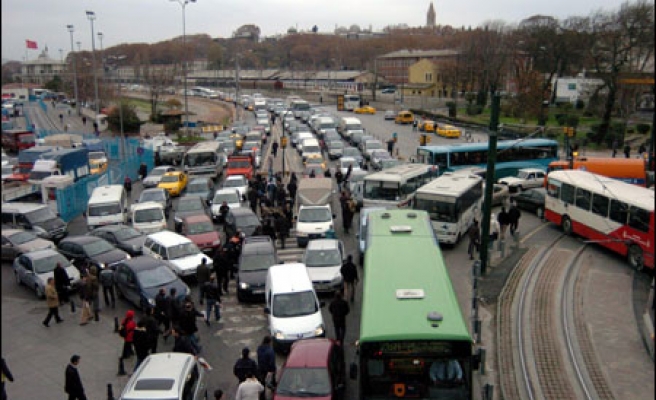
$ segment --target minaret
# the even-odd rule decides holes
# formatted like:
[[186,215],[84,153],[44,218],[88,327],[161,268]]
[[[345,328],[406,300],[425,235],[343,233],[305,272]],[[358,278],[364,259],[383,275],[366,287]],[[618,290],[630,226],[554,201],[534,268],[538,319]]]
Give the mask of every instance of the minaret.
[[427,14],[427,18],[426,27],[427,27],[431,28],[436,26],[436,15],[433,4],[431,1]]

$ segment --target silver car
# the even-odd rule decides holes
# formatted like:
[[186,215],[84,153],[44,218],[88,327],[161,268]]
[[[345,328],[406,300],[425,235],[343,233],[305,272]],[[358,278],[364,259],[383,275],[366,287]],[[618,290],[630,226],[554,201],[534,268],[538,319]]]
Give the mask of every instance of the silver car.
[[77,287],[80,282],[80,274],[77,268],[61,254],[55,250],[51,249],[44,249],[22,254],[14,260],[13,266],[16,282],[20,285],[24,285],[33,290],[38,298],[44,298],[48,278],[54,277],[54,269],[59,262],[65,269],[69,277],[71,289]]
[[48,240],[39,238],[31,232],[18,229],[2,229],[2,241],[1,256],[2,260],[13,260],[20,255],[32,251],[44,249],[55,249],[56,247],[53,242]]
[[171,166],[159,166],[152,169],[148,175],[143,179],[142,184],[144,188],[152,188],[156,187],[159,183],[163,175],[167,172],[171,172],[175,171],[175,167]]

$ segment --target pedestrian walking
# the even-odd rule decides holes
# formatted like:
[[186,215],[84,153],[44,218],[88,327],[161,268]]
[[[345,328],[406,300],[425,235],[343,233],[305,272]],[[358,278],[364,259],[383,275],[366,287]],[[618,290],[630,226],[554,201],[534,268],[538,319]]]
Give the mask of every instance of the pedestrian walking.
[[415,131],[417,131],[418,124],[418,120],[416,119],[414,119],[412,124],[413,126],[412,130]]
[[164,325],[164,340],[166,341],[170,333],[170,299],[167,295],[165,288],[160,288],[155,298],[154,316],[157,320],[158,324],[158,330],[160,325]]
[[271,177],[274,175],[273,162],[273,158],[268,158],[268,176]]
[[139,179],[142,180],[147,176],[147,167],[145,163],[143,162],[142,161],[138,170]]
[[220,294],[228,294],[229,277],[231,266],[228,259],[225,248],[221,247],[220,249],[217,249],[213,258],[213,263],[214,273],[216,277],[217,281],[217,285],[221,290]]
[[351,229],[352,223],[353,218],[356,211],[356,204],[355,202],[346,191],[343,191],[340,201],[342,208],[342,217],[343,227],[345,234],[349,234],[349,230]]
[[295,202],[297,190],[298,189],[297,182],[294,180],[290,180],[290,181],[287,185],[287,191],[288,191],[292,206]]
[[4,356],[1,360],[1,400],[7,400],[7,396],[5,387],[5,383],[7,380],[11,382],[15,381],[14,380],[13,376],[8,367],[4,358]]
[[95,322],[99,321],[100,302],[99,299],[100,286],[98,278],[98,267],[94,265],[89,268],[88,287],[87,285],[88,294],[87,299],[90,306],[93,312],[93,318]]
[[336,290],[334,297],[329,306],[329,311],[332,317],[336,340],[342,345],[344,340],[346,329],[346,316],[350,313],[350,308],[347,301],[343,299],[343,294],[341,290]]
[[63,118],[64,118],[63,114],[60,113],[59,116],[60,122],[63,126]]
[[68,395],[68,400],[87,400],[82,382],[79,373],[78,368],[80,360],[80,355],[73,355],[70,360],[70,362],[66,368],[65,373],[65,391]]
[[277,190],[277,186],[274,179],[270,178],[268,183],[267,186],[268,199],[271,204],[274,204],[276,198]]
[[200,264],[197,268],[196,275],[199,292],[199,304],[202,305],[204,304],[204,287],[205,283],[209,281],[210,277],[211,271],[207,264],[207,258],[203,257]]
[[316,176],[315,169],[313,169],[310,171],[309,178],[315,178]]
[[511,204],[510,208],[508,212],[510,230],[511,235],[513,236],[517,233],[519,232],[517,230],[518,226],[518,222],[521,216],[521,213],[517,206],[515,202],[511,202]]
[[205,322],[207,326],[210,326],[210,320],[212,309],[214,309],[215,319],[216,322],[219,322],[221,318],[220,310],[221,304],[221,297],[220,299],[221,290],[218,285],[215,274],[211,274],[209,281],[204,284],[204,290],[205,298],[207,301],[207,305],[205,317]]
[[83,126],[86,126],[87,120],[86,116],[83,116],[82,119]]
[[123,347],[120,359],[124,360],[131,357],[134,353],[133,347],[134,335],[134,331],[136,328],[136,324],[134,320],[135,311],[131,310],[128,310],[125,315],[124,319],[122,320],[121,325],[119,329],[119,334],[123,339]]
[[279,148],[279,144],[277,140],[274,140],[272,144],[272,153],[274,158],[278,157],[277,156],[278,148]]
[[153,354],[157,352],[157,347],[159,339],[159,335],[163,332],[159,328],[159,322],[156,317],[155,312],[155,308],[148,305],[145,309],[145,314],[142,320],[144,322],[147,333],[148,339],[148,344],[150,353]]
[[639,156],[639,158],[646,158],[645,156],[647,149],[646,151],[646,147],[644,143],[641,143],[638,150]]
[[[223,201],[220,207],[219,208],[219,223],[220,223],[224,224],[225,222],[226,217],[230,209],[229,205],[228,205],[227,201]],[[249,191],[251,190],[249,187]]]
[[57,263],[55,268],[53,272],[54,282],[55,288],[59,298],[60,304],[63,304],[69,301],[68,292],[70,288],[70,279],[68,274],[66,270],[61,263]]
[[180,315],[179,324],[180,328],[189,339],[192,346],[194,347],[196,354],[200,354],[202,349],[199,343],[197,320],[198,317],[204,317],[204,315],[196,309],[188,295],[185,300],[184,307]]
[[60,303],[56,288],[55,289],[54,277],[47,278],[47,284],[45,290],[45,294],[49,310],[47,315],[43,323],[44,327],[49,327],[49,323],[52,317],[54,317],[56,322],[59,323],[63,322],[59,315],[59,307]]
[[340,168],[336,168],[336,171],[334,175],[335,179],[337,183],[339,192],[343,191],[342,190],[342,184],[344,176],[342,173]]
[[171,352],[187,353],[195,356],[198,354],[196,350],[192,344],[188,336],[183,332],[179,326],[172,326],[171,332],[174,337],[174,345]]
[[492,213],[490,218],[489,239],[489,247],[492,248],[495,241],[499,239],[500,231],[500,225],[494,213]]
[[280,214],[276,214],[275,219],[275,228],[279,239],[281,243],[280,247],[284,250],[286,240],[289,236],[290,232],[290,226],[287,221],[287,220],[284,216]]
[[257,400],[260,398],[260,394],[263,393],[264,389],[263,385],[260,383],[253,372],[248,372],[244,381],[239,384],[235,397],[235,400]]
[[355,293],[355,287],[359,281],[357,269],[353,261],[352,255],[348,255],[346,262],[344,262],[340,270],[344,283],[344,299],[350,299],[351,303],[355,302],[354,301]]
[[395,143],[395,142],[393,138],[387,141],[387,149],[391,156],[392,154],[393,156],[393,151]]
[[104,300],[106,307],[110,307],[110,299],[111,301],[111,306],[114,310],[115,306],[115,302],[114,279],[114,271],[110,268],[104,268],[100,273],[100,282],[102,286]]
[[286,204],[287,200],[287,193],[282,183],[279,183],[277,188],[276,199],[276,204],[278,207],[282,207]]
[[626,158],[630,158],[630,153],[631,149],[629,144],[626,144],[624,148],[624,153]]
[[[271,336],[266,335],[257,349],[258,378],[260,382],[265,388],[268,387],[273,390],[275,386],[277,369],[275,361],[275,353],[272,347],[272,341]],[[264,390],[261,394],[260,399],[263,400],[265,396]]]
[[263,235],[268,236],[272,239],[271,240],[275,248],[276,236],[276,230],[274,226],[274,222],[273,217],[267,217],[267,218],[264,223],[263,230]]
[[89,281],[88,274],[84,273],[81,273],[81,279],[80,284],[78,288],[79,293],[81,302],[80,325],[86,325],[89,321],[91,314],[89,299],[89,294],[91,289]]
[[505,239],[505,234],[507,229],[510,224],[510,220],[509,215],[504,206],[503,205],[497,219],[500,226],[500,239]]
[[233,373],[237,378],[240,383],[244,382],[247,378],[247,374],[251,374],[249,375],[254,377],[257,371],[257,366],[256,362],[249,357],[250,351],[248,347],[242,348],[241,356],[236,362],[233,368]]
[[133,373],[136,371],[139,366],[148,355],[149,351],[151,347],[145,321],[142,318],[137,324],[134,330],[133,335],[133,343],[134,349],[136,356],[136,361],[134,366]]
[[472,224],[468,231],[469,242],[468,249],[468,253],[471,261],[474,259],[474,253],[480,253],[480,228],[479,223],[475,218]]
[[258,192],[256,188],[252,187],[249,187],[248,190],[247,195],[250,207],[253,212],[253,213],[257,213],[257,206],[259,198]]
[[126,191],[126,192],[131,193],[132,186],[132,182],[130,177],[126,175],[124,179],[124,181],[123,185]]

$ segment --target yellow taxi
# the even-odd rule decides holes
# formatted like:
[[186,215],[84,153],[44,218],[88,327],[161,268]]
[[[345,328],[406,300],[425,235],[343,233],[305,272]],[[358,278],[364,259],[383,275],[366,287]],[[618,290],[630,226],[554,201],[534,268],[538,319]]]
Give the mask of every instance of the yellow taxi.
[[395,123],[398,124],[412,124],[414,121],[414,115],[411,111],[403,110],[405,111],[400,111],[397,115],[395,119]]
[[90,161],[90,172],[92,175],[104,173],[107,169],[108,167],[108,163],[106,162],[94,162]]
[[188,179],[187,175],[185,173],[178,171],[174,171],[170,172],[166,172],[162,177],[157,187],[164,189],[168,191],[170,196],[179,196],[183,191],[186,187]]
[[308,155],[304,163],[305,167],[318,166],[320,166],[325,172],[326,167],[326,163],[322,156],[321,156],[317,154],[312,154]]
[[354,109],[354,113],[359,114],[372,114],[372,115],[376,113],[376,109],[374,107],[368,106],[364,106],[362,107],[356,108]]
[[436,132],[438,136],[446,137],[447,138],[460,138],[461,134],[461,130],[458,128],[454,126],[445,124],[439,124],[436,129],[435,132]]
[[237,133],[234,133],[230,135],[230,138],[233,142],[234,143],[237,150],[241,150],[242,149],[243,141],[243,136]]
[[436,127],[437,123],[435,121],[429,120],[423,120],[419,122],[418,127],[419,131],[428,132],[435,132]]

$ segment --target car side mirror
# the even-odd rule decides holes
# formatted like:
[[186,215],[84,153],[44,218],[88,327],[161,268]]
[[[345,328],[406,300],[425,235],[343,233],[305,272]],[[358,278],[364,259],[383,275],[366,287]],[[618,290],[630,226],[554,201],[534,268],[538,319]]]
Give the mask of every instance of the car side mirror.
[[269,307],[265,307],[263,311],[264,311],[265,314],[270,314],[271,312]]

